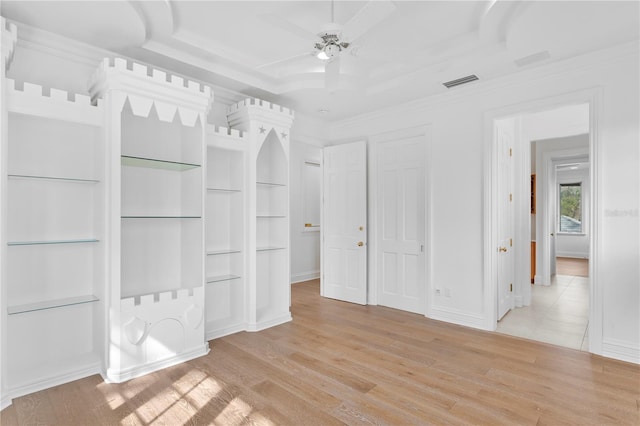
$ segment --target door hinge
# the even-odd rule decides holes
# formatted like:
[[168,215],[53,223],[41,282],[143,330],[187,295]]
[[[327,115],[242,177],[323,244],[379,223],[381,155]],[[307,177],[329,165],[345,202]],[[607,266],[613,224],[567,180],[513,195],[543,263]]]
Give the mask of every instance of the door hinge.
[[514,239],[510,238],[510,247],[514,246],[513,245],[513,240]]
[[513,194],[511,192],[509,195],[509,201],[511,202],[513,198]]
[[509,148],[509,156],[512,157],[512,148]]
[[513,285],[514,284],[510,283],[510,292],[513,292]]

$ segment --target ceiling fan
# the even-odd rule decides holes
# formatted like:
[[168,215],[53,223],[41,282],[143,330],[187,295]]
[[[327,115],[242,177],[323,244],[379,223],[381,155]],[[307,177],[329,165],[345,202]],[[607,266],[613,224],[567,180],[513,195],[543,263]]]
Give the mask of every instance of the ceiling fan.
[[304,58],[312,55],[325,62],[325,87],[330,91],[335,91],[338,87],[340,71],[340,58],[348,50],[353,50],[354,42],[383,20],[395,10],[395,6],[391,0],[370,0],[344,25],[335,22],[334,15],[334,0],[331,0],[331,22],[324,25],[318,33],[302,28],[279,16],[273,14],[259,15],[262,19],[291,33],[313,42],[313,50],[290,57],[259,66],[259,68],[263,68],[282,64]]

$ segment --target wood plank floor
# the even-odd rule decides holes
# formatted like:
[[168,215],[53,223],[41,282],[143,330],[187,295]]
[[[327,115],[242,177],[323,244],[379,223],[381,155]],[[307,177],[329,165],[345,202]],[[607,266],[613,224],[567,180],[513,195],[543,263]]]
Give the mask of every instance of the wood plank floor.
[[588,277],[589,260],[580,258],[556,257],[556,275],[566,275],[575,276]]
[[207,356],[121,384],[105,384],[98,375],[15,399],[12,406],[1,412],[1,425],[25,424],[93,425],[106,424],[196,425],[285,424],[300,425],[364,424],[415,425],[421,424],[542,425],[563,425],[640,424],[640,366],[606,359],[578,351],[493,333],[479,331],[426,319],[422,316],[381,307],[361,306],[320,298],[318,281],[293,285],[293,322],[256,333],[240,333],[210,342],[211,351]]

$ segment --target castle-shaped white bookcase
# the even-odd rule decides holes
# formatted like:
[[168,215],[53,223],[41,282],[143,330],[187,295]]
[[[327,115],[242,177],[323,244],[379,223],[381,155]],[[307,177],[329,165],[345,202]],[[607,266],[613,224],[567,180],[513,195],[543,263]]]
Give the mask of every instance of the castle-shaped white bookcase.
[[214,98],[210,87],[121,59],[104,59],[89,82],[89,97],[5,78],[16,44],[16,26],[1,20],[2,41],[2,93],[0,163],[0,377],[1,409],[22,395],[93,374],[102,374],[106,381],[120,382],[208,353],[208,340],[239,331],[258,331],[290,320],[289,144],[294,112],[258,99],[246,99],[228,108],[228,128],[207,124],[206,118]]

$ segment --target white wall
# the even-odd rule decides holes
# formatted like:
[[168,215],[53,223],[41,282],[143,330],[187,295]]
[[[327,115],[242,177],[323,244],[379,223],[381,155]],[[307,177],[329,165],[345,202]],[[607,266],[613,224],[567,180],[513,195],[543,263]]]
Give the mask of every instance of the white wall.
[[432,266],[431,277],[434,285],[452,288],[451,297],[446,298],[428,294],[428,301],[433,318],[484,328],[490,313],[484,301],[483,264],[483,180],[484,118],[486,114],[509,107],[595,88],[602,91],[601,103],[597,105],[598,170],[594,170],[598,201],[594,226],[598,237],[595,249],[594,281],[598,282],[598,303],[602,310],[602,330],[595,330],[593,352],[640,363],[640,269],[638,263],[640,256],[639,182],[640,178],[639,138],[639,44],[635,42],[611,49],[526,71],[498,80],[464,86],[443,95],[420,100],[342,121],[333,127],[331,137],[333,142],[353,140],[388,131],[428,124],[432,125],[431,172],[432,186],[428,203],[432,207],[431,228]]
[[320,228],[305,228],[304,225],[306,221],[303,215],[305,199],[304,195],[305,181],[309,176],[304,171],[306,161],[321,164],[322,156],[322,149],[314,145],[298,142],[294,140],[291,145],[290,162],[290,201],[291,249],[291,282],[300,282],[320,277]]

